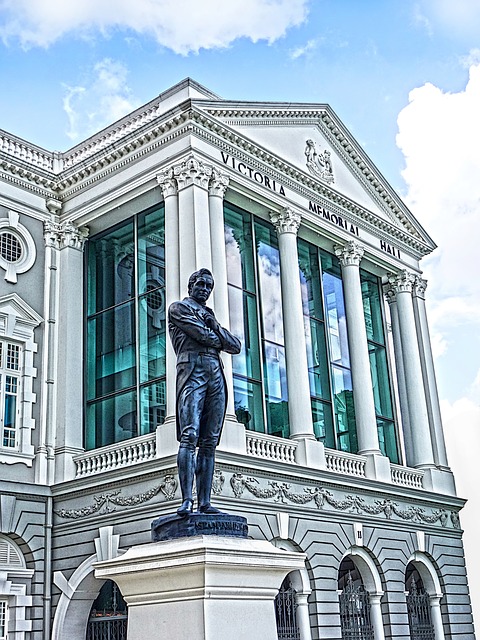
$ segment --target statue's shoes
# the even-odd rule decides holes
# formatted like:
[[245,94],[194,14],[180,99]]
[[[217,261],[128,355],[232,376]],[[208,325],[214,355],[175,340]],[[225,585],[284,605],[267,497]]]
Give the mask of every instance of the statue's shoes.
[[207,504],[199,506],[198,510],[200,513],[209,514],[218,514],[222,513],[218,508],[214,507],[209,503],[207,503]]
[[193,501],[188,499],[183,501],[182,505],[177,509],[177,514],[181,517],[185,517],[193,513]]

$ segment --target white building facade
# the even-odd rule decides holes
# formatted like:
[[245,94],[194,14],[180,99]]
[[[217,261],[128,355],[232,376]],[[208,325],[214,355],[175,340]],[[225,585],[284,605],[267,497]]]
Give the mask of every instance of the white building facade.
[[229,396],[225,428],[217,454],[213,492],[216,506],[248,518],[250,536],[307,553],[305,568],[288,576],[276,601],[279,637],[303,640],[429,638],[433,640],[474,639],[459,513],[465,501],[457,495],[445,448],[425,305],[426,285],[419,262],[436,246],[327,105],[237,102],[224,100],[188,78],[136,111],[66,153],[50,152],[0,130],[0,361],[2,437],[0,444],[0,640],[87,639],[106,629],[120,639],[128,615],[115,585],[95,580],[93,564],[149,540],[152,519],[176,511],[180,498],[175,459],[175,358],[165,329],[168,304],[185,296],[189,274],[200,267],[210,268],[216,280],[212,303],[218,320],[242,340],[241,354],[223,358]]

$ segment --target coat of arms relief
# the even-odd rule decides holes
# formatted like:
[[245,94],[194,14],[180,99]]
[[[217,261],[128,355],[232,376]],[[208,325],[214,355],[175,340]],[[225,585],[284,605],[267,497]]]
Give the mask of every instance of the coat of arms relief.
[[305,154],[307,167],[312,174],[330,184],[334,182],[333,171],[330,152],[327,150],[321,151],[317,151],[316,144],[313,140],[309,139],[306,141]]

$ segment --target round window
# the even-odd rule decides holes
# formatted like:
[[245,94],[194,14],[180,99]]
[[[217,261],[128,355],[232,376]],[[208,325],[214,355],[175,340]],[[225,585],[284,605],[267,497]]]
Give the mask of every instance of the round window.
[[13,263],[17,262],[22,259],[23,251],[22,244],[16,235],[10,232],[0,233],[0,255],[6,262]]

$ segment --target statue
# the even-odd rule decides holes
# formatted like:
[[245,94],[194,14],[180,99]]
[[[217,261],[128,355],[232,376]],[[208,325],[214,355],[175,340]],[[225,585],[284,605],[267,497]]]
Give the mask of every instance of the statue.
[[176,405],[177,439],[179,443],[177,463],[183,502],[177,511],[178,516],[185,517],[193,513],[193,482],[195,477],[197,492],[198,511],[205,514],[219,514],[219,510],[211,505],[210,500],[215,462],[215,450],[220,438],[226,410],[227,392],[220,355],[221,350],[233,354],[239,354],[241,346],[240,341],[227,330],[219,325],[212,310],[205,305],[214,287],[212,273],[206,269],[200,269],[190,276],[188,284],[188,297],[171,304],[168,311],[168,324],[170,337],[177,358]]

